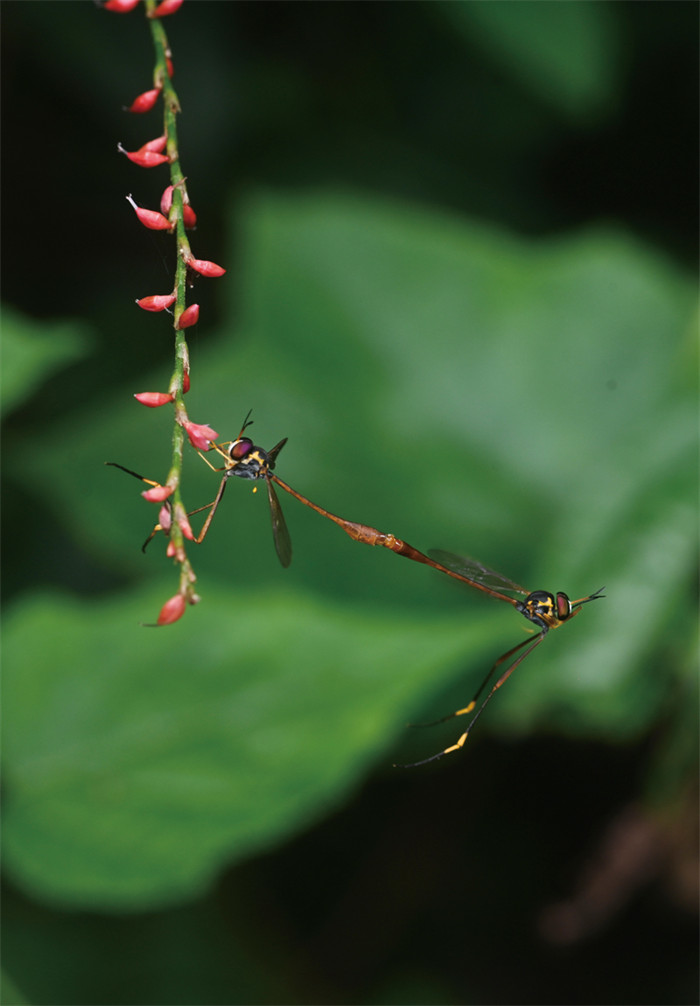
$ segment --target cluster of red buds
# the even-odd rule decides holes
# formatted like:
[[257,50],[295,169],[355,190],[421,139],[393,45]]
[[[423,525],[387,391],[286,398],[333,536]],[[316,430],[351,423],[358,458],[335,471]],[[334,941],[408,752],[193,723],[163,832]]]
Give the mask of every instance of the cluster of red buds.
[[[155,625],[160,626],[171,624],[181,618],[186,609],[186,605],[198,603],[200,597],[192,590],[195,577],[187,561],[183,548],[177,545],[170,535],[173,524],[177,524],[183,537],[191,542],[196,540],[185,509],[179,501],[172,504],[169,499],[175,491],[175,485],[155,483],[145,479],[151,487],[141,493],[145,500],[160,506],[157,524],[154,533],[161,529],[168,537],[166,555],[174,559],[182,565],[181,587],[177,594],[168,599],[162,607]],[[218,436],[217,432],[207,425],[193,423],[188,420],[182,420],[182,425],[186,431],[192,446],[199,450],[209,450]],[[156,393],[144,393],[134,396],[148,404],[164,404],[173,396]],[[149,400],[161,396],[163,401],[154,402]]]
[[[184,0],[163,0],[152,12],[148,12],[147,16],[151,18],[160,18],[175,13],[181,6]],[[137,7],[140,0],[105,0],[103,8],[115,13],[129,13]]]
[[[135,150],[126,150],[120,142],[117,149],[138,167],[149,169],[170,164],[171,183],[162,192],[159,210],[139,206],[131,194],[126,197],[141,224],[148,229],[177,235],[178,270],[174,289],[172,293],[147,295],[136,300],[136,304],[145,311],[175,313],[174,327],[178,333],[198,323],[200,310],[199,304],[183,305],[186,290],[194,273],[207,277],[224,276],[226,269],[214,262],[194,257],[184,231],[196,228],[197,216],[191,206],[179,162],[175,116],[180,107],[170,82],[174,71],[167,40],[160,26],[156,26],[158,60],[152,87],[137,95],[125,110],[138,115],[150,112],[163,97],[165,124],[162,133]],[[158,529],[168,536],[167,554],[181,565],[181,590],[164,604],[157,621],[158,625],[170,624],[181,617],[188,603],[196,603],[199,599],[193,590],[194,576],[184,551],[183,539],[196,540],[178,493],[180,474],[177,466],[172,469],[165,486],[145,480],[149,486],[142,494],[147,501],[160,506]],[[184,430],[192,447],[201,452],[209,450],[219,435],[209,425],[190,422],[181,396],[190,389],[189,360],[184,336],[178,334],[176,338],[177,365],[168,391],[147,391],[134,395],[137,401],[150,409],[170,404],[174,406],[176,423]],[[156,5],[146,2],[146,15],[153,19],[176,13],[184,0],[163,0]],[[104,0],[103,8],[116,13],[128,13],[136,8],[141,0]],[[177,534],[171,535],[173,528],[179,529]]]
[[[172,212],[173,200],[173,185],[168,185],[162,194],[160,204],[161,212],[138,206],[130,193],[126,198],[134,210],[140,223],[148,229],[173,232],[177,222]],[[226,269],[212,261],[195,258],[187,244],[181,247],[180,254],[188,269],[205,277],[216,278],[225,274]],[[169,309],[175,302],[177,298],[175,293],[150,295],[135,300],[138,306],[149,312],[159,312]],[[129,154],[119,145],[120,151],[126,153],[132,161],[143,166],[152,166],[141,158],[160,157],[164,156],[156,151],[156,146],[162,149],[166,141],[165,136],[146,144],[139,151]],[[198,304],[192,304],[182,311],[175,326],[182,330],[198,323],[200,309]],[[182,212],[184,227],[190,229],[196,226],[197,217],[190,205],[188,196],[184,192]]]

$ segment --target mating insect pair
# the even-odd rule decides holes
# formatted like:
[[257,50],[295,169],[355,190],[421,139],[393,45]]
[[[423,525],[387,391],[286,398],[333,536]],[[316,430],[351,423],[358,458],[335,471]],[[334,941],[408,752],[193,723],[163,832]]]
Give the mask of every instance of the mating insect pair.
[[[253,480],[264,479],[267,487],[275,548],[281,564],[286,568],[291,561],[292,551],[289,533],[273,483],[316,512],[337,524],[355,541],[385,547],[411,560],[427,565],[496,599],[510,604],[537,628],[537,634],[520,642],[497,659],[467,706],[435,722],[440,723],[460,716],[473,714],[466,728],[455,744],[425,759],[400,767],[414,767],[438,759],[463,747],[472,728],[493,696],[522,662],[543,640],[550,630],[558,627],[579,613],[585,603],[603,597],[602,588],[590,595],[573,601],[563,592],[530,591],[472,559],[436,549],[426,555],[392,534],[380,532],[372,527],[343,519],[312,502],[281,480],[273,471],[279,453],[287,441],[286,437],[267,453],[243,433],[251,424],[249,412],[237,440],[211,446],[224,458],[224,466],[216,469],[200,451],[203,460],[215,471],[224,473],[217,494],[211,503],[190,512],[188,516],[210,510],[195,543],[202,543],[224,494],[228,479],[233,476]],[[495,672],[513,657],[513,661],[507,665],[478,707],[478,701]],[[152,486],[158,484],[118,464],[109,463]],[[144,544],[143,549],[161,527],[157,524]]]

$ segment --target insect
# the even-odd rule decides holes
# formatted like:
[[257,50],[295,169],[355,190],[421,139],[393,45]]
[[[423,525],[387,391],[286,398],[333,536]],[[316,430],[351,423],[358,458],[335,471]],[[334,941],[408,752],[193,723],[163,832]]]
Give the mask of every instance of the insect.
[[[256,446],[250,438],[244,436],[245,431],[252,423],[249,412],[236,440],[219,444],[212,443],[212,448],[224,458],[224,466],[216,468],[200,451],[200,456],[212,470],[224,473],[216,495],[213,501],[188,513],[188,517],[205,510],[209,512],[200,533],[194,540],[197,544],[201,543],[206,535],[222,498],[229,478],[233,476],[253,480],[264,479],[267,487],[272,524],[273,538],[278,557],[283,567],[289,566],[292,555],[291,540],[281,507],[271,481],[271,473],[279,453],[287,441],[285,437],[268,452]],[[114,462],[107,462],[112,465],[150,485],[158,484]],[[158,523],[142,546],[144,551],[150,541],[161,528]]]
[[[207,510],[208,514],[199,535],[193,540],[200,544],[206,535],[223,496],[228,479],[233,476],[254,480],[264,479],[267,487],[275,549],[282,565],[286,568],[291,561],[292,549],[288,530],[273,483],[305,505],[338,525],[354,540],[368,545],[385,547],[411,560],[425,564],[494,598],[511,604],[538,629],[536,635],[520,642],[497,659],[467,706],[436,721],[440,723],[460,716],[473,714],[465,730],[454,744],[427,758],[401,767],[410,768],[436,760],[463,747],[472,728],[493,696],[522,662],[543,640],[550,630],[558,627],[579,613],[584,604],[603,597],[604,587],[590,595],[573,601],[564,592],[528,591],[508,578],[489,569],[476,560],[435,549],[427,555],[390,533],[381,532],[370,526],[344,519],[319,506],[284,482],[273,471],[277,457],[288,438],[283,439],[269,451],[265,451],[244,435],[251,423],[249,411],[237,440],[210,445],[224,460],[224,465],[217,468],[199,451],[202,458],[213,471],[224,472],[217,494],[211,503],[190,512],[188,516]],[[491,678],[503,664],[507,665],[481,703],[477,704]],[[151,486],[159,485],[114,462],[107,462]],[[143,550],[161,527],[158,523],[144,544]]]
[[[522,662],[543,640],[550,630],[558,627],[579,613],[585,603],[603,597],[604,587],[590,595],[573,601],[564,592],[529,591],[508,578],[486,567],[476,560],[439,550],[433,550],[427,555],[390,533],[383,533],[370,526],[346,520],[319,506],[284,482],[276,475],[265,469],[269,493],[272,491],[271,481],[308,507],[340,526],[352,539],[368,545],[385,547],[409,559],[428,565],[497,599],[511,604],[537,628],[537,633],[514,646],[496,660],[468,705],[435,722],[444,722],[459,716],[473,714],[465,730],[455,744],[425,759],[401,767],[415,767],[438,759],[463,747],[472,728],[493,696]],[[508,665],[487,693],[481,704],[477,704],[491,678],[503,664]],[[266,455],[274,460],[286,439]],[[252,444],[239,438],[229,449],[234,452],[237,444]],[[222,489],[211,507],[218,505]],[[281,510],[275,497],[276,506],[281,518]],[[207,520],[207,525],[213,517],[213,509]],[[250,452],[261,451],[251,445]],[[273,530],[275,521],[273,506]]]
[[[535,636],[524,640],[499,657],[491,668],[467,706],[436,721],[440,723],[460,716],[473,714],[465,730],[454,744],[427,758],[401,767],[415,767],[438,759],[463,747],[471,730],[492,697],[530,653],[542,642],[549,631],[558,627],[579,613],[583,604],[603,597],[604,587],[590,595],[573,601],[563,592],[552,593],[539,590],[531,593],[508,578],[489,569],[476,560],[439,550],[430,550],[429,557],[406,545],[410,551],[401,553],[426,564],[497,599],[511,604],[540,630]],[[503,664],[508,664],[479,706],[478,701],[492,677]],[[520,599],[513,598],[502,591],[520,595]]]
[[[558,627],[579,613],[584,604],[603,597],[604,587],[590,595],[573,601],[563,592],[552,593],[541,590],[530,592],[510,579],[489,569],[476,560],[439,550],[433,550],[427,555],[390,533],[383,533],[370,526],[346,520],[324,509],[299,493],[274,474],[270,474],[269,479],[304,504],[341,527],[352,539],[368,545],[385,547],[409,559],[428,565],[497,599],[511,604],[537,628],[537,634],[520,642],[497,659],[467,706],[435,722],[440,723],[462,715],[474,714],[456,743],[430,757],[401,767],[415,767],[438,759],[463,747],[472,728],[495,693],[523,661],[543,640],[550,630]],[[492,686],[479,706],[478,701],[495,671],[514,657]],[[520,595],[517,599],[502,591]]]
[[208,530],[223,495],[228,479],[232,476],[253,480],[264,479],[267,489],[272,524],[273,538],[278,557],[283,567],[288,567],[292,557],[292,548],[289,533],[280,503],[273,487],[271,473],[274,468],[278,454],[287,442],[286,437],[276,444],[269,452],[255,445],[251,439],[244,436],[245,430],[253,423],[248,412],[237,440],[220,444],[212,443],[212,449],[216,451],[224,458],[225,464],[219,468],[214,467],[202,453],[197,452],[213,471],[224,472],[216,497],[212,503],[193,512],[209,509],[209,514],[196,541],[200,544]]

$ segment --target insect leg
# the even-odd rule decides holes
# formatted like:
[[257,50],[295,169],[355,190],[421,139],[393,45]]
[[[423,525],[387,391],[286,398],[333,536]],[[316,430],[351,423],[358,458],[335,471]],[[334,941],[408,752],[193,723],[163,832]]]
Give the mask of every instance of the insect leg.
[[126,473],[147,484],[155,487],[161,485],[156,481],[148,479],[133,471],[115,462],[105,462],[105,465],[116,467]]
[[[217,472],[224,471],[228,466],[221,467],[217,468],[207,459],[201,451],[197,451],[200,457],[212,470]],[[227,460],[231,461],[226,453],[222,448],[224,445],[219,445],[213,444],[213,448]]]
[[199,534],[194,540],[195,544],[200,544],[203,540],[207,533],[216,511],[224,493],[228,477],[227,473],[222,479],[216,496],[213,502],[190,512],[188,516],[204,510],[209,509],[209,513]]
[[[493,696],[525,658],[541,643],[547,633],[544,631],[539,633],[534,640],[526,639],[502,655],[495,663],[486,676],[470,703],[462,709],[434,722],[439,723],[473,712],[476,707],[479,697],[494,673],[498,667],[525,646],[527,647],[521,655],[509,666],[492,687],[465,730],[456,743],[432,756],[414,763],[400,765],[396,767],[410,768],[425,764],[438,759],[463,747],[472,728]],[[434,724],[424,724],[428,726]]]

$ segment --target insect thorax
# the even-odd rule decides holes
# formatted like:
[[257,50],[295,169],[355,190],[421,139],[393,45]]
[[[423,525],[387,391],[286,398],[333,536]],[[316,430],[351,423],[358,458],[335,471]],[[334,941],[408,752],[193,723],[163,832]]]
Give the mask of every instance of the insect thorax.
[[230,450],[231,460],[231,466],[226,474],[252,480],[266,477],[269,469],[269,460],[268,455],[263,449],[251,444],[249,449],[243,454],[240,450],[243,442],[239,442]]
[[545,591],[536,591],[531,593],[521,602],[516,605],[517,609],[527,618],[545,631],[556,626],[569,617],[571,613],[571,605],[567,595],[560,592],[555,595]]

